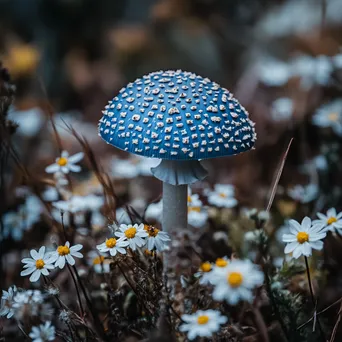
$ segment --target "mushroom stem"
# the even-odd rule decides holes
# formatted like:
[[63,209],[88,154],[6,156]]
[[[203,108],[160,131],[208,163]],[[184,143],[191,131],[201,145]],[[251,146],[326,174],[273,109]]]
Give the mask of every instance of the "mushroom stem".
[[162,226],[164,231],[169,232],[172,230],[176,230],[187,229],[187,185],[173,185],[163,182],[163,211]]

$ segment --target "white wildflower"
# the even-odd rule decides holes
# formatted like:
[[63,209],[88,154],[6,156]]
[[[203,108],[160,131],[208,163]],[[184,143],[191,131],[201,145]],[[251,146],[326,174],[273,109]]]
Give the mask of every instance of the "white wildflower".
[[9,319],[10,318],[14,315],[13,300],[15,295],[17,291],[16,285],[12,285],[14,286],[9,287],[8,291],[3,290],[2,293],[0,311],[0,316],[4,316]]
[[189,340],[193,340],[197,337],[211,337],[215,333],[219,331],[220,325],[224,324],[228,321],[227,317],[221,315],[220,311],[212,310],[199,310],[192,315],[184,314],[181,317],[184,322],[178,329],[182,332],[186,332]]
[[167,247],[168,242],[172,241],[171,240],[169,236],[166,232],[161,231],[155,227],[151,225],[144,225],[144,229],[147,233],[148,234],[147,239],[147,249],[151,251],[155,249],[160,252],[165,250]]
[[311,219],[309,217],[305,217],[300,225],[296,220],[289,220],[289,233],[283,235],[283,241],[287,243],[284,253],[292,253],[294,258],[298,258],[302,255],[306,256],[310,256],[312,253],[312,249],[321,250],[323,247],[323,241],[320,241],[326,237],[326,233],[323,229],[322,224],[319,223],[312,225]]
[[37,251],[33,249],[29,252],[32,258],[25,258],[21,260],[25,265],[23,266],[24,270],[19,274],[22,276],[26,276],[31,274],[30,279],[31,282],[35,282],[39,279],[42,274],[46,276],[49,274],[49,270],[53,269],[54,267],[50,258],[50,254],[45,252],[45,246],[42,246],[37,253]]
[[68,240],[64,245],[62,245],[58,246],[56,251],[51,253],[50,254],[50,260],[55,263],[55,267],[59,267],[60,269],[64,268],[65,264],[67,263],[72,266],[75,265],[75,261],[74,257],[79,258],[83,258],[83,256],[79,251],[84,247],[80,244],[77,244],[73,246],[70,247],[70,244]]
[[83,158],[84,154],[83,152],[80,152],[70,157],[68,151],[62,151],[61,156],[61,157],[57,158],[55,163],[47,167],[46,167],[45,171],[48,173],[52,173],[61,172],[65,174],[69,173],[70,171],[75,172],[79,172],[81,171],[81,167],[75,163],[79,162]]
[[130,245],[130,244],[126,237],[123,237],[119,239],[112,237],[113,238],[106,239],[106,241],[101,244],[96,246],[97,249],[102,253],[104,253],[109,252],[111,256],[116,256],[117,253],[124,254],[126,254],[126,247]]
[[121,224],[118,231],[115,232],[115,235],[120,238],[125,238],[129,241],[129,246],[132,250],[136,250],[137,247],[142,247],[146,242],[145,238],[149,235],[147,233],[144,229],[144,224],[137,225],[139,224],[129,225]]
[[29,336],[32,340],[32,342],[42,342],[51,341],[55,340],[56,337],[55,332],[55,328],[50,321],[46,322],[44,323],[46,324],[42,324],[37,327],[34,326],[29,334]]
[[337,214],[336,208],[332,208],[328,210],[326,215],[325,215],[321,213],[317,213],[317,215],[319,219],[313,221],[313,224],[320,224],[323,226],[322,227],[326,228],[331,231],[335,229],[342,229],[342,212],[341,212]]
[[230,208],[235,207],[238,203],[234,196],[235,192],[234,186],[231,185],[217,184],[214,187],[214,191],[210,192],[208,196],[208,201],[209,203],[218,207]]
[[249,260],[232,260],[229,264],[210,281],[214,286],[213,295],[213,299],[220,301],[225,300],[232,305],[236,305],[241,300],[251,302],[253,299],[253,289],[258,286],[262,285],[264,278],[263,274],[256,265]]

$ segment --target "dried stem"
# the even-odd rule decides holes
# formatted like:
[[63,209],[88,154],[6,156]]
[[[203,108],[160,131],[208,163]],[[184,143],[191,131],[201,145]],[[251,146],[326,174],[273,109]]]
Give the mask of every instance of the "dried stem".
[[81,299],[79,290],[76,279],[71,269],[70,265],[66,262],[66,264],[73,280],[76,290],[79,304],[81,316],[83,320],[84,318],[84,311]]
[[342,310],[342,302],[341,304],[338,312],[338,316],[332,332],[331,338],[330,338],[329,342],[334,342],[335,340],[336,335],[339,324],[341,320]]
[[315,331],[315,323],[317,322],[318,327],[320,331],[320,333],[324,342],[326,341],[325,335],[323,331],[322,327],[316,313],[318,312],[316,311],[317,305],[317,301],[315,298],[312,284],[309,266],[308,262],[308,258],[305,256],[304,257],[305,261],[306,269],[308,280],[310,292],[312,303],[314,307],[314,318],[313,331]]

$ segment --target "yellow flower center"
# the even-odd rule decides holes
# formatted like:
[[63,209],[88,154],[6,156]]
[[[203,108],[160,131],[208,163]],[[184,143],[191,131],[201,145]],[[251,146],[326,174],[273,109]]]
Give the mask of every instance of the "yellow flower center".
[[219,193],[219,196],[223,198],[226,198],[227,197],[225,193]]
[[337,222],[337,219],[334,217],[330,217],[329,219],[328,217],[327,224],[330,225],[333,223]]
[[43,269],[44,265],[45,267],[45,261],[44,263],[43,259],[39,259],[37,260],[36,261],[36,269]]
[[206,315],[202,315],[197,318],[197,323],[201,325],[207,324],[209,320],[209,317]]
[[59,246],[57,249],[57,251],[60,256],[64,256],[69,254],[70,252],[70,250],[68,246]]
[[309,234],[305,232],[299,232],[297,235],[297,240],[300,244],[304,244],[302,243],[308,242],[309,238]]
[[328,115],[328,119],[331,121],[336,122],[339,120],[339,113],[335,112],[333,112]]
[[64,166],[68,163],[68,159],[63,157],[62,157],[57,160],[57,164],[60,166]]
[[127,238],[130,239],[134,238],[136,234],[136,228],[132,227],[130,228],[128,228],[124,233]]
[[148,234],[151,237],[156,237],[158,235],[159,231],[160,230],[151,225],[144,225],[144,229]]
[[212,266],[211,265],[209,262],[205,262],[201,264],[200,267],[201,271],[203,272],[207,272],[211,271]]
[[189,194],[187,199],[188,203],[191,203],[192,201],[191,197]]
[[234,288],[235,288],[239,287],[242,283],[243,279],[243,276],[238,272],[233,272],[228,275],[227,280],[230,286]]
[[107,248],[111,248],[115,247],[117,240],[114,238],[109,238],[111,239],[107,239],[105,243]]
[[188,213],[193,212],[191,211],[196,212],[201,212],[201,208],[199,207],[188,207]]
[[217,267],[223,267],[227,266],[228,262],[224,259],[222,258],[218,258],[215,263]]
[[93,265],[95,265],[102,264],[105,258],[103,257],[105,256],[97,256],[99,257],[95,257],[93,260]]

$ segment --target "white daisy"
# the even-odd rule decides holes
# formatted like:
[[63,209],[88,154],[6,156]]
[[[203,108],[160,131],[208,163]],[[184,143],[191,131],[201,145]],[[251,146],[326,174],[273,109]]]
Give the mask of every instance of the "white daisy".
[[51,341],[55,340],[56,337],[55,332],[55,328],[50,321],[46,322],[44,323],[46,324],[42,324],[37,327],[34,326],[29,334],[29,336],[32,340],[32,342],[42,342]]
[[288,195],[293,199],[304,204],[312,201],[316,199],[319,193],[319,189],[317,185],[312,183],[304,186],[300,185],[296,185],[290,189],[288,191]]
[[81,258],[83,258],[83,256],[79,251],[84,247],[80,244],[75,245],[71,247],[70,248],[70,244],[68,241],[63,245],[58,246],[56,251],[51,253],[50,252],[52,262],[55,262],[55,267],[59,267],[60,269],[64,268],[66,262],[70,265],[75,265],[75,261],[74,257]]
[[312,225],[311,219],[309,217],[305,217],[300,225],[296,220],[288,220],[290,234],[283,234],[283,242],[287,242],[284,253],[293,253],[293,258],[298,258],[302,255],[306,256],[310,256],[312,253],[312,249],[321,250],[323,247],[323,243],[321,240],[326,237],[326,233],[323,226],[319,223]]
[[31,282],[35,282],[39,279],[42,274],[46,276],[49,274],[49,270],[54,269],[53,262],[50,258],[50,253],[45,253],[45,246],[42,246],[37,253],[37,251],[33,249],[29,252],[32,258],[25,258],[21,260],[25,265],[23,266],[24,270],[19,274],[22,276],[26,276],[32,274],[29,279]]
[[115,256],[118,253],[122,254],[126,254],[127,253],[125,248],[130,244],[125,237],[118,239],[117,239],[113,237],[112,238],[106,239],[106,241],[101,244],[96,246],[97,249],[101,252],[106,253],[104,252],[109,252],[111,256]]
[[322,105],[316,112],[312,118],[312,123],[317,126],[325,128],[330,127],[338,136],[342,136],[342,99],[338,99],[326,104]]
[[129,246],[132,250],[136,250],[137,247],[142,247],[146,242],[145,238],[149,235],[148,234],[144,229],[144,224],[134,224],[134,226],[130,225],[121,224],[119,228],[120,231],[115,232],[115,235],[120,238],[125,238],[129,241]]
[[84,154],[83,152],[80,152],[74,155],[69,157],[69,153],[66,151],[62,151],[61,156],[62,157],[57,158],[55,163],[46,167],[45,171],[48,173],[52,173],[61,172],[65,174],[69,173],[70,171],[75,172],[79,172],[81,171],[81,167],[75,163],[79,162],[83,158]]
[[237,205],[237,201],[234,197],[235,190],[233,185],[216,184],[214,188],[214,191],[210,192],[208,196],[208,201],[209,203],[218,207],[231,208]]
[[7,319],[11,318],[14,314],[13,301],[13,299],[17,291],[16,285],[12,285],[14,286],[9,287],[8,291],[3,290],[2,293],[0,311],[0,316],[6,316]]
[[96,251],[93,250],[87,253],[87,261],[89,265],[89,266],[93,267],[94,271],[97,273],[109,273],[110,269],[110,260],[106,259],[105,260],[105,255],[104,253],[100,253]]
[[201,285],[205,285],[209,284],[210,280],[210,276],[212,269],[212,265],[209,261],[201,263],[201,264],[198,271],[194,275],[195,277],[200,278],[199,282]]
[[249,260],[232,260],[227,266],[223,268],[223,271],[217,273],[216,276],[211,279],[211,283],[215,286],[212,295],[214,300],[220,301],[225,300],[232,305],[236,305],[240,300],[244,300],[250,302],[253,300],[253,294],[252,292],[255,287],[262,285],[264,278],[264,274],[260,271],[258,267]]
[[314,224],[318,223],[329,230],[333,231],[335,229],[342,229],[342,213],[341,211],[338,215],[335,208],[332,208],[328,210],[326,215],[325,215],[321,213],[316,213],[319,218],[318,220],[314,220],[313,223]]
[[183,314],[181,317],[184,322],[179,328],[180,332],[186,332],[189,340],[193,340],[197,337],[211,337],[215,333],[219,331],[220,325],[224,324],[228,321],[227,317],[221,315],[220,311],[212,310],[199,310],[191,315],[187,314]]
[[169,236],[166,232],[163,232],[151,225],[144,225],[144,229],[147,233],[148,234],[147,239],[147,249],[151,251],[155,249],[160,252],[165,250],[167,246],[167,243],[171,240]]

